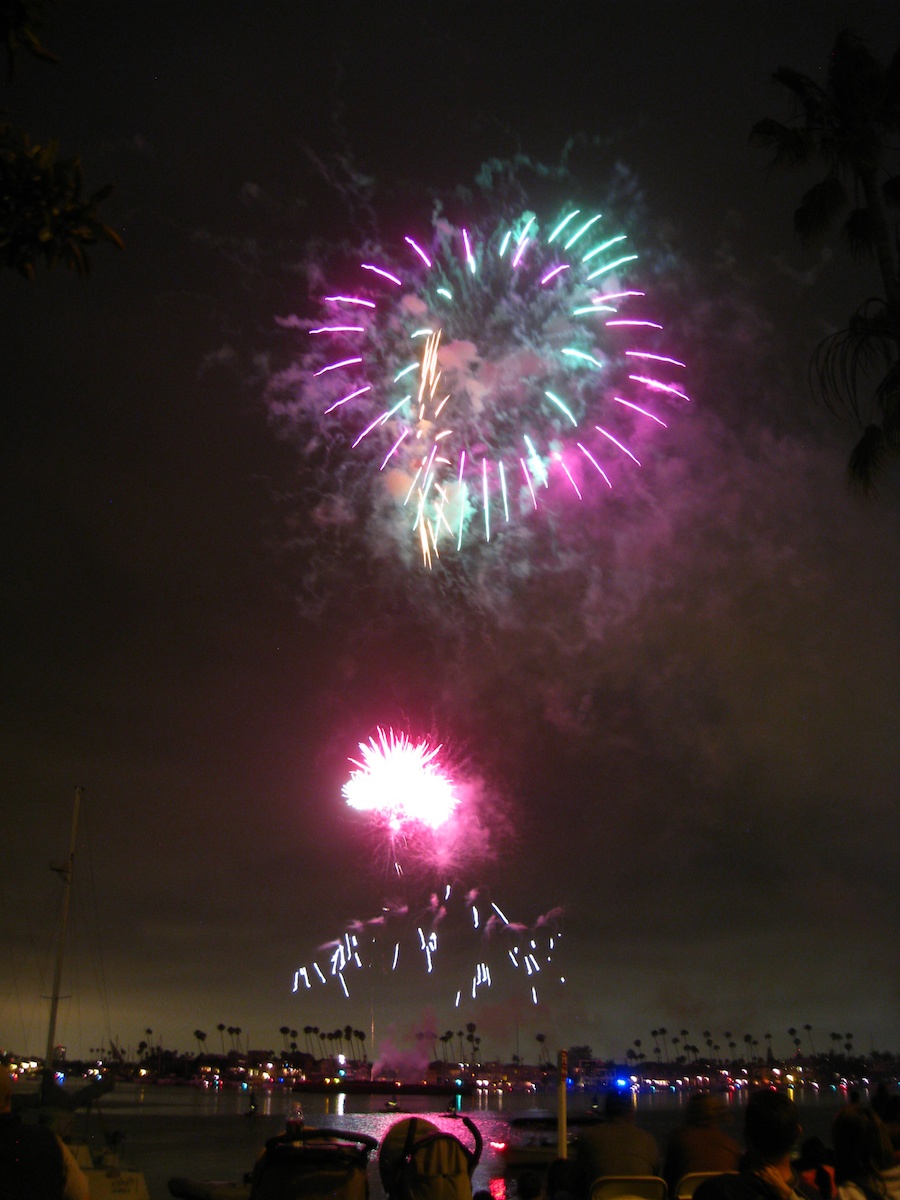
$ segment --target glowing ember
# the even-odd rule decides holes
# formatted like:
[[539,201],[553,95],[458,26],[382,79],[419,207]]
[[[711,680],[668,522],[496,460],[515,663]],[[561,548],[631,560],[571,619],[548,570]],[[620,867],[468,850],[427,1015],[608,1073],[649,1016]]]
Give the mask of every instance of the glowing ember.
[[377,738],[360,744],[362,761],[351,759],[356,768],[342,790],[349,807],[374,814],[384,819],[392,830],[398,830],[409,821],[436,830],[451,816],[458,802],[453,783],[436,762],[442,745],[434,747],[426,740],[414,743],[405,734],[379,729]]

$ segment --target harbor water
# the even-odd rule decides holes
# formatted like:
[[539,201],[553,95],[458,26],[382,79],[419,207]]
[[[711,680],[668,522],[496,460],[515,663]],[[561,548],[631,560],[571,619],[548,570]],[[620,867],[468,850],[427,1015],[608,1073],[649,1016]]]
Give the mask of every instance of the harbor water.
[[[198,1180],[240,1181],[253,1164],[266,1139],[282,1131],[295,1103],[301,1101],[306,1124],[368,1134],[380,1141],[394,1123],[413,1113],[426,1118],[438,1127],[453,1133],[468,1147],[472,1144],[470,1132],[433,1096],[402,1096],[395,1109],[388,1109],[385,1095],[298,1095],[280,1089],[258,1093],[255,1115],[249,1116],[249,1095],[240,1089],[206,1090],[194,1087],[123,1084],[103,1098],[101,1106],[90,1115],[87,1132],[98,1147],[111,1132],[122,1134],[122,1163],[143,1171],[151,1200],[166,1200],[169,1178],[180,1176]],[[462,1099],[460,1112],[473,1118],[484,1139],[484,1150],[473,1180],[474,1189],[491,1188],[491,1181],[503,1178],[503,1165],[494,1145],[507,1139],[511,1118],[542,1112],[555,1115],[555,1095],[486,1094]],[[659,1093],[637,1098],[637,1121],[655,1136],[663,1150],[671,1130],[682,1121],[686,1095]],[[796,1095],[805,1136],[819,1136],[828,1142],[833,1115],[847,1100],[843,1091]],[[731,1109],[729,1130],[740,1142],[743,1098],[739,1094],[727,1101]],[[589,1110],[596,1097],[581,1092],[568,1095],[569,1116]],[[369,1169],[371,1200],[382,1200],[383,1195],[374,1154]],[[85,1116],[78,1114],[73,1132],[80,1136]],[[514,1198],[516,1184],[509,1180],[504,1193]],[[505,1189],[494,1182],[493,1196],[502,1196]]]

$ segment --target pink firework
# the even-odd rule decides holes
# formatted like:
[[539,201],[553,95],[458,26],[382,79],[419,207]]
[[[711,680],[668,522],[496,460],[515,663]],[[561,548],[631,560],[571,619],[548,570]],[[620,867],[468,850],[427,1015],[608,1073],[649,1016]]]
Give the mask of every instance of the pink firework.
[[360,745],[362,760],[350,759],[357,768],[341,791],[349,806],[384,820],[392,831],[398,831],[411,822],[435,831],[449,819],[459,802],[453,782],[443,771],[438,761],[441,745],[433,746],[426,740],[415,742],[404,734],[378,728],[378,737]]

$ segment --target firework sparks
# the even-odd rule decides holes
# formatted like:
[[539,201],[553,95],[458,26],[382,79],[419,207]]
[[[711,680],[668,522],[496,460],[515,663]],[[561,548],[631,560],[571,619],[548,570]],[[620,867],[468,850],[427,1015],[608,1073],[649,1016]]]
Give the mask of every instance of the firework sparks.
[[404,734],[379,729],[376,737],[360,745],[361,760],[350,759],[357,768],[343,788],[343,795],[349,806],[359,811],[371,813],[384,820],[391,830],[398,831],[410,821],[433,830],[444,824],[453,813],[459,801],[453,782],[441,768],[439,758],[442,746],[431,746],[427,740],[415,742]]
[[[355,980],[373,971],[391,978],[409,970],[421,980],[435,975],[435,988],[454,1009],[498,989],[506,993],[523,992],[534,1005],[540,1003],[540,988],[566,982],[555,964],[561,938],[561,909],[556,908],[528,923],[510,920],[484,889],[445,884],[440,900],[434,892],[414,915],[406,905],[387,905],[373,918],[348,922],[341,935],[320,947],[316,959],[294,970],[293,992],[338,987],[346,999],[350,997]],[[482,920],[482,911],[492,910],[487,920]]]
[[[627,285],[637,269],[638,254],[620,252],[629,235],[604,228],[602,216],[573,209],[544,229],[534,213],[526,213],[495,231],[437,223],[431,237],[407,235],[394,256],[383,254],[384,263],[360,262],[355,290],[324,296],[325,318],[308,331],[313,337],[304,357],[304,401],[338,425],[352,452],[377,471],[428,567],[435,566],[446,546],[459,551],[471,541],[486,546],[513,521],[536,511],[541,492],[580,498],[599,481],[612,488],[617,475],[641,464],[630,446],[648,430],[667,428],[658,409],[690,400],[679,374],[686,365],[667,351],[664,325],[645,309],[646,293]],[[655,369],[653,375],[634,372],[635,361]]]

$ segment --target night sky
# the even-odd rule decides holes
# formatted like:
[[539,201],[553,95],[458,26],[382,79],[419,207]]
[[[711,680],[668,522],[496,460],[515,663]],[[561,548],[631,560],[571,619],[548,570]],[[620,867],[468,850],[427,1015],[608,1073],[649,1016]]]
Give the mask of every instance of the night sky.
[[[87,190],[116,184],[102,211],[127,248],[96,247],[87,282],[60,271],[0,279],[2,750],[0,1049],[43,1052],[56,881],[46,864],[65,855],[74,786],[86,788],[73,938],[59,1037],[76,1054],[115,1038],[133,1047],[150,1027],[167,1047],[194,1049],[193,1030],[239,1025],[252,1047],[280,1046],[279,1026],[362,1027],[380,1044],[415,1045],[414,1032],[477,1023],[487,1056],[587,1043],[598,1056],[618,1057],[653,1028],[772,1037],[776,1054],[792,1049],[786,1029],[810,1024],[822,1050],[832,1030],[851,1031],[859,1049],[898,1049],[898,889],[900,481],[895,465],[871,504],[847,491],[844,464],[858,431],[811,398],[805,372],[813,346],[879,286],[874,269],[830,243],[804,250],[792,236],[792,208],[813,176],[773,173],[747,136],[756,119],[790,113],[770,74],[781,64],[820,73],[836,33],[849,23],[885,61],[900,43],[896,2],[645,2],[319,5],[196,0],[150,4],[60,3],[43,32],[58,66],[23,59],[0,104],[33,133],[83,157]],[[549,514],[553,531],[443,578],[320,529],[307,539],[302,456],[266,412],[267,383],[303,346],[283,318],[313,314],[305,268],[311,247],[391,237],[430,216],[436,195],[457,209],[485,161],[515,159],[534,202],[602,207],[614,186],[659,272],[664,303],[689,368],[690,408],[673,417],[650,463],[609,502]],[[482,794],[464,886],[484,888],[519,921],[562,907],[561,985],[535,1010],[525,989],[497,990],[454,1009],[449,977],[373,973],[346,998],[335,988],[292,994],[293,972],[351,920],[369,918],[397,889],[384,848],[340,798],[356,745],[389,723],[438,738]],[[560,162],[568,143],[572,175],[563,185],[533,167]],[[479,957],[474,938],[459,937],[447,954]]]

